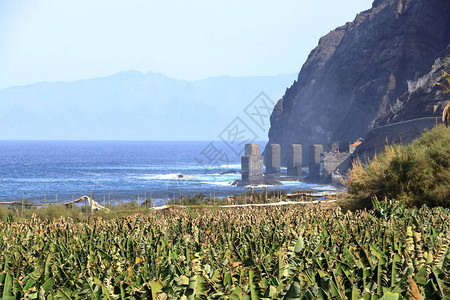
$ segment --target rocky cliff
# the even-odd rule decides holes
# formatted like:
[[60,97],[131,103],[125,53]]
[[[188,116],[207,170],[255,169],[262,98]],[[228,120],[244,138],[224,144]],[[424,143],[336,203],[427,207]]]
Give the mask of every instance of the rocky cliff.
[[[357,15],[354,21],[336,29],[320,39],[318,46],[311,52],[300,72],[297,79],[277,104],[271,116],[271,127],[269,133],[269,142],[281,144],[283,150],[287,149],[287,144],[300,143],[304,145],[304,158],[307,158],[307,146],[314,143],[326,144],[337,141],[353,140],[364,136],[377,125],[376,121],[386,114],[408,87],[407,80],[417,80],[418,75],[426,73],[437,57],[441,56],[450,42],[450,0],[376,0],[370,9]],[[282,158],[285,160],[285,150]]]
[[[429,71],[413,81],[408,81],[408,89],[398,97],[395,103],[389,106],[388,110],[375,121],[375,128],[369,131],[364,141],[357,149],[353,157],[359,157],[363,162],[373,158],[374,154],[383,151],[385,144],[408,144],[421,135],[424,129],[430,129],[438,124],[442,124],[442,112],[448,101],[450,101],[450,93],[444,91],[444,89],[435,83],[440,83],[447,87],[448,85],[442,71],[450,72],[450,47],[449,45],[444,56],[438,58],[429,69]],[[346,169],[342,165],[341,170]]]
[[408,81],[408,87],[406,91],[399,96],[393,105],[389,105],[388,110],[375,120],[375,128],[421,118],[437,118],[441,122],[442,111],[450,97],[449,93],[445,91],[443,87],[436,84],[437,82],[445,86],[449,85],[442,72],[450,72],[450,44],[444,55],[436,59],[432,66],[429,67],[429,72],[419,77],[413,81]]

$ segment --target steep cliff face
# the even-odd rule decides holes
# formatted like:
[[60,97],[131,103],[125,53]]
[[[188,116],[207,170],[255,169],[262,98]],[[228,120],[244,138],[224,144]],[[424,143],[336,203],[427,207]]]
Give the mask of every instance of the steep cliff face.
[[448,87],[448,84],[442,72],[450,72],[450,44],[443,56],[438,58],[433,65],[429,67],[429,72],[420,76],[417,80],[408,82],[408,89],[401,94],[393,105],[390,105],[388,110],[375,121],[375,128],[420,118],[437,118],[441,120],[442,112],[446,104],[450,99],[450,93],[446,92],[442,86],[436,85],[436,82]]
[[[378,0],[373,3],[372,8],[357,15],[354,21],[336,29],[320,39],[319,44],[310,54],[302,68],[297,79],[277,104],[271,116],[271,127],[269,133],[269,142],[281,144],[283,150],[287,149],[287,145],[293,143],[302,143],[307,153],[308,145],[316,143],[326,144],[337,141],[352,140],[363,136],[375,126],[376,119],[384,115],[397,99],[407,88],[407,80],[415,80],[417,75],[426,73],[435,60],[447,47],[450,42],[450,0]],[[286,151],[282,151],[284,161]]]
[[[396,101],[394,105],[390,105],[388,111],[379,117],[375,123],[376,127],[368,132],[363,143],[357,148],[354,157],[358,157],[364,162],[373,158],[375,154],[383,150],[386,144],[408,144],[421,135],[425,129],[430,129],[438,124],[442,124],[442,111],[450,99],[450,93],[444,91],[442,87],[434,84],[438,82],[448,87],[448,84],[444,76],[442,71],[450,72],[450,45],[443,56],[437,59],[433,66],[429,66],[429,72],[420,76],[417,80],[409,82],[408,88]],[[339,168],[343,170],[351,165]]]

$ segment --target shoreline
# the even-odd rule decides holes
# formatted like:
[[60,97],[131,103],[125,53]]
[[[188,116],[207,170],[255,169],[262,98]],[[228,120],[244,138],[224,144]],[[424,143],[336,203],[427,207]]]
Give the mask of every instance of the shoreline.
[[[278,203],[279,205],[299,203],[308,203],[329,202],[328,197],[337,197],[344,192],[338,189],[330,190],[304,190],[297,189],[290,193],[277,189],[272,190],[270,199],[278,199],[278,202],[266,203],[269,199],[266,193],[264,203],[257,202],[240,204],[229,204],[234,201],[254,201],[258,198],[258,201],[263,201],[263,195],[262,191],[247,191],[239,194],[229,195],[225,197],[221,196],[207,197],[204,193],[199,193],[190,197],[184,195],[178,198],[166,199],[154,199],[150,198],[132,199],[132,197],[124,201],[118,200],[104,202],[96,200],[97,198],[84,195],[78,198],[68,201],[48,202],[34,202],[26,198],[3,201],[0,200],[0,207],[16,206],[37,208],[46,207],[53,205],[74,205],[79,207],[88,206],[87,203],[92,200],[95,206],[99,206],[105,208],[110,207],[117,207],[134,203],[139,207],[152,208],[176,206],[180,207],[191,206],[189,205],[183,205],[183,200],[184,202],[195,199],[205,203],[200,205],[206,206],[210,203],[227,201],[228,205],[214,205],[222,207],[260,206],[275,205],[272,203]],[[311,199],[308,201],[293,201],[299,199]]]
[[[103,205],[120,205],[120,203],[129,203],[134,201],[139,203],[143,202],[147,199],[151,199],[156,206],[164,205],[168,202],[181,197],[186,198],[195,197],[201,194],[211,198],[222,199],[229,197],[248,193],[251,186],[233,186],[229,185],[230,190],[224,190],[219,186],[208,189],[200,190],[193,187],[191,191],[186,192],[186,187],[178,189],[168,190],[164,192],[154,193],[152,188],[145,190],[133,190],[119,191],[112,189],[109,191],[105,190],[98,192],[93,190],[88,192],[80,193],[56,193],[52,195],[44,191],[41,196],[29,196],[25,193],[21,196],[17,195],[12,197],[0,195],[0,204],[6,202],[19,202],[32,203],[36,205],[49,204],[62,204],[66,202],[73,201],[83,195],[91,195],[94,200]],[[278,185],[267,185],[269,192],[280,191],[287,193],[310,190],[317,190],[318,192],[330,190],[337,192],[343,191],[342,187],[336,186],[330,184],[307,182],[301,181],[297,178],[289,177],[281,177],[284,184]],[[165,193],[165,197],[160,196]]]

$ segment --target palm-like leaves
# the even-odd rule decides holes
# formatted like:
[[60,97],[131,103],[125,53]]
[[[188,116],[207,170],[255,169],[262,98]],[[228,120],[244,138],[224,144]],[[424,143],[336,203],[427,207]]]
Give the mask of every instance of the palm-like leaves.
[[[386,299],[402,299],[410,293],[421,294],[427,298],[440,298],[448,291],[449,253],[449,210],[441,208],[431,209],[425,208],[409,210],[401,206],[390,207],[384,204],[372,212],[362,211],[345,214],[337,210],[314,207],[272,207],[213,210],[202,210],[200,215],[181,210],[173,210],[125,218],[77,223],[69,219],[45,221],[36,218],[8,223],[0,223],[0,295],[5,299],[27,298],[98,299],[159,298],[198,299],[315,299],[319,298],[348,299],[368,299],[379,297]],[[418,290],[411,291],[412,279]]]

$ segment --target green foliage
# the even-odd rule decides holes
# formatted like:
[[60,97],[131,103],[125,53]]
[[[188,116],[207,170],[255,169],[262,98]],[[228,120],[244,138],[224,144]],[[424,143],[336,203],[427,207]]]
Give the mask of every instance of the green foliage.
[[339,209],[324,209],[319,206],[268,207],[228,209],[202,209],[194,213],[195,208],[185,209],[176,208],[110,220],[98,218],[77,222],[69,218],[47,220],[34,216],[16,221],[0,222],[0,296],[5,299],[248,299],[407,299],[409,295],[420,294],[427,299],[440,299],[448,292],[450,265],[450,237],[449,209],[423,207],[419,209],[409,209],[395,203],[383,203],[375,203],[375,210],[342,213]]
[[182,196],[181,198],[173,199],[167,201],[167,205],[176,206],[174,205],[191,206],[217,206],[233,204],[241,204],[275,202],[285,199],[286,193],[285,191],[277,190],[269,191],[267,197],[267,202],[265,199],[265,195],[263,191],[254,190],[253,194],[250,192],[245,192],[241,194],[236,194],[232,196],[225,198],[209,197],[202,193],[197,194],[192,196]]
[[34,215],[41,218],[50,220],[57,219],[63,217],[71,218],[75,220],[84,220],[88,218],[86,214],[88,211],[88,207],[83,207],[83,208],[75,206],[67,208],[65,205],[53,204],[46,207],[38,208],[34,206],[24,206],[0,207],[0,221],[6,221],[9,219],[31,218]]
[[74,219],[79,220],[83,219],[82,212],[82,208],[74,206],[74,207],[68,209],[65,205],[57,204],[52,204],[47,207],[36,209],[24,210],[25,214],[26,215],[30,216],[31,214],[35,214],[39,217],[50,220],[57,219],[61,217],[69,217]]
[[169,200],[167,203],[169,205],[181,205],[179,204],[186,205],[204,205],[211,201],[213,199],[209,199],[202,193],[189,197],[183,197],[182,200],[177,199],[173,200]]
[[381,199],[392,199],[399,200],[409,206],[420,206],[425,204],[431,206],[450,206],[450,131],[443,126],[439,126],[427,132],[408,146],[393,145],[385,147],[385,152],[376,156],[370,163],[365,166],[359,161],[355,163],[349,175],[349,179],[346,183],[350,195],[357,201],[364,202],[370,205],[370,201],[374,198]]
[[7,207],[0,207],[0,221],[6,222],[9,218],[13,217],[14,213],[15,212],[11,209]]
[[396,216],[404,217],[405,206],[401,203],[397,201],[391,200],[379,201],[376,199],[372,200],[373,206],[373,214],[377,217],[382,218],[385,220],[389,220],[391,217]]
[[[287,194],[287,192],[283,190],[276,189],[268,192],[268,197],[271,198],[282,198],[286,196]],[[299,191],[302,192],[308,192],[306,191]]]

